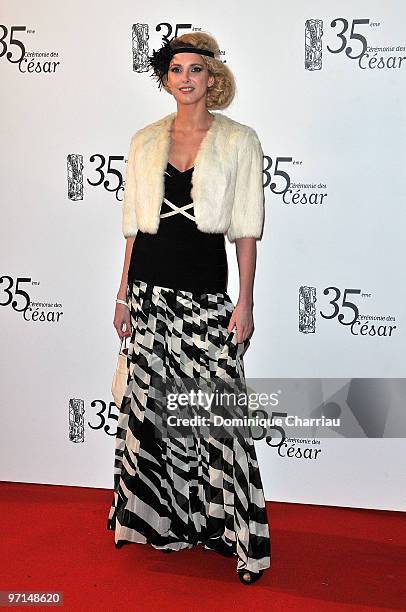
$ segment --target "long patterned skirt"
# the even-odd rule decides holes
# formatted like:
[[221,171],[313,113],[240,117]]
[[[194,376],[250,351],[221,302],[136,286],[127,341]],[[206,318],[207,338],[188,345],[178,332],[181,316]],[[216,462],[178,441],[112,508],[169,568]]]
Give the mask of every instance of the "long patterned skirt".
[[234,306],[227,293],[197,293],[158,286],[137,279],[129,286],[128,299],[131,315],[132,332],[128,350],[128,384],[120,409],[115,448],[114,493],[106,528],[115,531],[115,543],[117,547],[126,542],[150,544],[157,549],[179,550],[201,544],[204,548],[237,558],[237,570],[259,571],[271,566],[271,549],[264,495],[254,444],[251,436],[219,437],[192,435],[168,437],[156,435],[156,381],[175,376],[196,379],[238,377],[244,381],[243,354],[249,341],[237,343],[236,328],[229,334],[227,328]]

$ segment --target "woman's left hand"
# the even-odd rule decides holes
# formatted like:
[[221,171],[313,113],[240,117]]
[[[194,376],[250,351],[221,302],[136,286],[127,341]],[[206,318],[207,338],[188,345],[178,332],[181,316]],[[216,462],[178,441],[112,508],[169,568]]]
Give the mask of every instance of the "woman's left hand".
[[253,307],[252,303],[247,303],[238,301],[230,319],[228,326],[228,334],[232,331],[235,325],[237,329],[237,343],[243,342],[250,337],[254,329],[253,316]]

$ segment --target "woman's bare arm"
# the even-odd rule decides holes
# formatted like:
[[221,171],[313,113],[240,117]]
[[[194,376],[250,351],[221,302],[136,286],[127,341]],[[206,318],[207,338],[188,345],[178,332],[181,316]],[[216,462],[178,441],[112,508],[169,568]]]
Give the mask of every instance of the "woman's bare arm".
[[[123,338],[131,335],[132,331],[131,326],[131,320],[130,311],[126,304],[116,303],[113,324],[119,337]],[[134,236],[126,238],[126,244],[124,261],[122,275],[119,290],[116,298],[127,302],[127,295],[128,273],[134,239]]]
[[132,250],[133,244],[135,237],[130,235],[126,240],[125,254],[123,268],[119,290],[117,296],[118,299],[126,300],[128,277],[128,273]]
[[238,342],[242,342],[252,334],[254,328],[253,317],[253,290],[256,266],[257,252],[256,239],[249,237],[236,239],[236,252],[239,270],[239,295],[236,307],[229,322],[228,329],[230,333],[235,324],[237,328],[237,338]]
[[256,239],[248,237],[249,238],[241,238],[236,240],[237,259],[239,268],[239,276],[240,288],[238,301],[253,307],[253,292],[256,264],[257,253],[256,244]]

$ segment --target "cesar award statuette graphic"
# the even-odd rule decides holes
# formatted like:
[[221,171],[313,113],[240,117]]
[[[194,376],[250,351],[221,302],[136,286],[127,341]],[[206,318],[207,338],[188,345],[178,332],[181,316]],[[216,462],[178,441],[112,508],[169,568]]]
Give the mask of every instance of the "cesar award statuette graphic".
[[323,24],[322,19],[308,19],[305,23],[305,68],[310,71],[319,70],[322,68],[322,46]]
[[302,286],[299,290],[299,331],[303,333],[314,333],[316,328],[316,287]]
[[68,199],[74,201],[83,200],[83,155],[79,154],[69,154],[67,157],[67,165],[68,187]]
[[69,438],[71,442],[78,443],[84,442],[84,433],[85,429],[84,424],[84,414],[85,412],[83,399],[69,399]]

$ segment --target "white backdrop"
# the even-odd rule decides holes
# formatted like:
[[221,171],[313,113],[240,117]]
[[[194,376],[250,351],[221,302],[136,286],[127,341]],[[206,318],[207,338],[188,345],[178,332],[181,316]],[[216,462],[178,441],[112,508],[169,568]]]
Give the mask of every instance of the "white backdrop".
[[[0,478],[4,480],[100,487],[113,486],[114,409],[110,388],[119,342],[112,324],[125,247],[121,229],[122,182],[131,134],[145,125],[176,109],[174,99],[159,88],[143,67],[145,55],[161,45],[162,36],[198,29],[214,34],[237,81],[237,96],[225,114],[256,129],[264,150],[266,213],[264,237],[259,243],[254,304],[255,332],[245,358],[246,375],[255,389],[255,379],[282,378],[339,379],[327,392],[315,380],[315,402],[322,404],[339,390],[334,403],[355,426],[326,438],[322,432],[309,440],[289,440],[279,453],[262,439],[256,444],[267,499],[342,506],[406,510],[402,411],[406,358],[404,328],[406,292],[403,276],[403,237],[406,227],[405,199],[406,127],[406,7],[403,0],[349,2],[254,1],[245,5],[172,1],[169,18],[165,2],[141,3],[123,0],[118,7],[104,0],[56,4],[48,0],[32,2],[2,0],[2,47],[0,53],[2,174],[0,265],[2,414]],[[228,292],[235,302],[238,293],[235,247],[227,244],[231,276]],[[403,379],[386,382],[387,402],[372,406],[368,398],[381,383],[375,379]],[[371,420],[382,416],[377,437],[369,437]],[[288,448],[321,450],[307,459],[304,452],[286,454]],[[76,429],[69,426],[73,413],[80,424]],[[23,312],[27,293],[31,306]],[[283,408],[294,409],[287,398]]]

